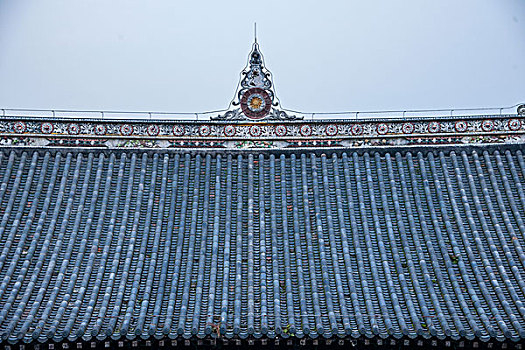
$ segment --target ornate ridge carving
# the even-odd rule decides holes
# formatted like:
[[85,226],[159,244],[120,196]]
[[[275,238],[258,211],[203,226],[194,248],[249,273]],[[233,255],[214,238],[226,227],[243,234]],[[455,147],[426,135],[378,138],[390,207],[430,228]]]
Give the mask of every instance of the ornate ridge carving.
[[255,42],[250,53],[247,66],[243,69],[238,87],[233,99],[230,104],[228,111],[222,114],[211,118],[213,120],[238,120],[251,121],[274,120],[299,120],[304,118],[302,116],[290,115],[280,108],[280,103],[274,91],[271,72],[265,67],[263,57],[257,42]]
[[[280,110],[275,108],[271,108],[271,109],[264,119],[268,121],[279,120],[287,121],[294,120],[301,120],[304,118],[301,116],[291,115],[282,110]],[[221,115],[216,116],[211,118],[213,120],[238,121],[246,121],[246,117],[240,108],[238,108],[228,111]]]
[[0,144],[10,145],[34,142],[66,147],[214,147],[238,148],[234,143],[245,145],[258,145],[262,142],[270,142],[264,147],[287,147],[302,146],[330,147],[337,146],[357,146],[377,141],[385,145],[397,145],[415,143],[464,143],[497,142],[518,142],[525,133],[525,117],[518,115],[503,116],[471,117],[464,118],[454,117],[438,119],[401,120],[323,121],[305,121],[260,123],[238,122],[235,118],[233,123],[221,122],[167,122],[82,120],[42,119],[15,117],[6,117],[0,120]]

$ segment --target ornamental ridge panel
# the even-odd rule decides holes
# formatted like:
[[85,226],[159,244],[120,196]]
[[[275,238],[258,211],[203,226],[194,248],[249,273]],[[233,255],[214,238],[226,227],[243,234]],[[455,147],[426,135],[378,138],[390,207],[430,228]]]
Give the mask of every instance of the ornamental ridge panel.
[[247,65],[241,73],[241,79],[239,83],[233,99],[230,103],[229,110],[210,119],[214,120],[254,122],[263,121],[280,121],[301,120],[305,116],[292,115],[281,109],[279,100],[276,96],[273,85],[272,76],[271,72],[265,67],[263,55],[260,51],[258,43],[254,42],[249,56]]
[[[292,147],[298,142],[307,143],[323,141],[333,141],[328,145],[356,146],[373,144],[396,145],[419,143],[468,143],[491,142],[518,142],[525,131],[525,115],[506,115],[504,116],[484,116],[391,120],[328,120],[268,122],[251,123],[247,122],[189,121],[157,121],[103,120],[6,117],[0,119],[0,136],[4,145],[13,143],[9,140],[30,139],[34,141],[66,139],[79,140],[78,144],[84,144],[84,140],[107,140],[107,147],[120,147],[128,140],[136,140],[132,145],[138,147],[149,147],[142,144],[152,144],[162,148],[163,141],[166,147],[211,147],[210,143],[224,147],[236,147],[240,141],[271,142],[270,147]],[[69,140],[67,144],[75,144]]]

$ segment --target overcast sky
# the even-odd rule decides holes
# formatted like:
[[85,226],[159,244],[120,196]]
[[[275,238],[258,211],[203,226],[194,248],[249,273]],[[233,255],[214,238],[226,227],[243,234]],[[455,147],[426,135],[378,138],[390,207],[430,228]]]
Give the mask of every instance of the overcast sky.
[[0,0],[0,108],[89,109],[194,112],[226,108],[232,97],[253,41],[253,22],[257,22],[259,43],[268,69],[273,73],[277,95],[284,107],[304,111],[333,111],[506,106],[525,101],[525,0],[304,1],[208,1],[26,0]]

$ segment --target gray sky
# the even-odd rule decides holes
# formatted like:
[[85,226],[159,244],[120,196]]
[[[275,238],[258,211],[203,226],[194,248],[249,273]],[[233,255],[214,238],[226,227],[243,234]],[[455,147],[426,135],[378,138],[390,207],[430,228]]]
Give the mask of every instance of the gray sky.
[[233,94],[253,41],[253,21],[258,24],[258,39],[267,66],[273,74],[277,94],[283,107],[305,111],[332,111],[504,106],[525,102],[525,0],[301,1],[189,1],[51,0],[41,1],[0,0],[0,108],[93,109],[192,112],[226,108]]

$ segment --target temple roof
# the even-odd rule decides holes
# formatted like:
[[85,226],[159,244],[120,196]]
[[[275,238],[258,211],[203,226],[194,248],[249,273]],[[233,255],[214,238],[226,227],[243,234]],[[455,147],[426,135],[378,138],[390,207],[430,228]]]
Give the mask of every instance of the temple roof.
[[[10,344],[67,348],[89,342],[91,348],[152,346],[201,345],[205,339],[210,346],[259,342],[261,346],[286,340],[286,345],[318,345],[319,338],[342,345],[346,342],[382,345],[451,347],[478,346],[480,341],[496,342],[504,348],[512,341],[521,347],[525,337],[525,104],[511,114],[479,115],[437,115],[414,117],[361,118],[343,112],[332,120],[283,109],[275,93],[271,74],[266,68],[258,44],[254,45],[229,108],[194,120],[158,119],[147,113],[136,119],[133,112],[93,112],[50,111],[52,116],[34,115],[28,110],[3,110],[0,119],[0,345]],[[106,117],[118,113],[122,119]]]
[[0,152],[0,335],[5,342],[35,342],[115,339],[194,338],[360,338],[364,337],[440,339],[521,340],[525,337],[525,237],[525,148],[523,144],[416,148],[273,151],[240,151],[128,150],[4,148]]

